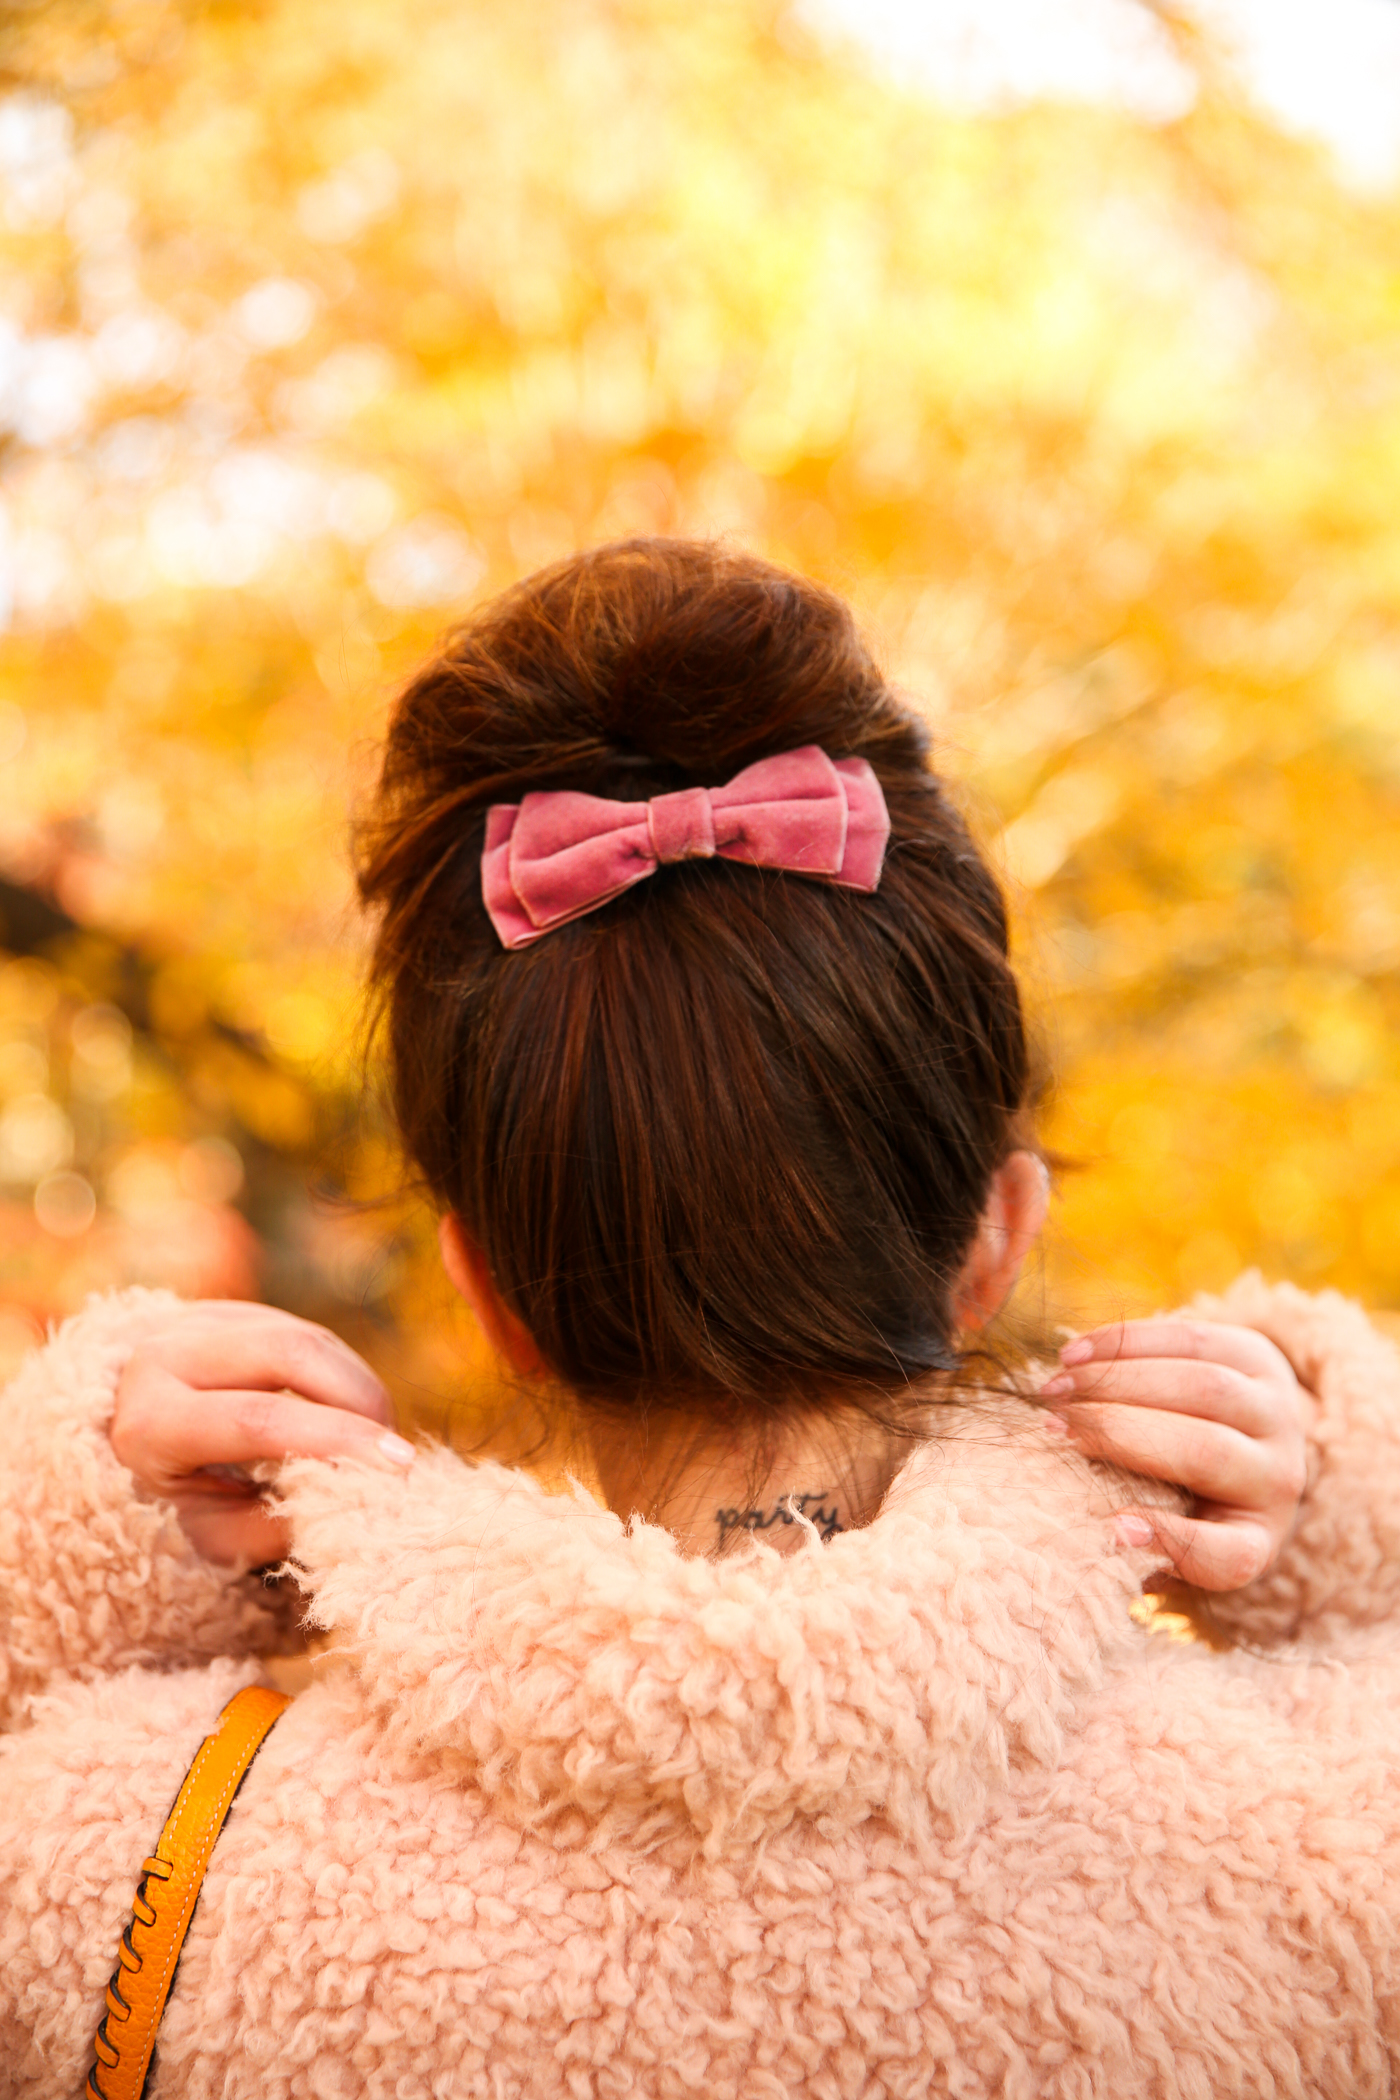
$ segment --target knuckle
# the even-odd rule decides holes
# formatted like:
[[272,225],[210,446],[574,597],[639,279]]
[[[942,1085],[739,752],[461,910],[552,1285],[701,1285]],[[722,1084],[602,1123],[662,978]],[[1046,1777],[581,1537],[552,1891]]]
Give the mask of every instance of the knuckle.
[[1202,1359],[1192,1359],[1189,1367],[1184,1373],[1182,1382],[1184,1390],[1196,1404],[1202,1404],[1218,1412],[1223,1411],[1238,1396],[1235,1375],[1227,1368],[1213,1361]]
[[1275,1461],[1279,1492],[1292,1501],[1300,1500],[1306,1489],[1308,1473],[1306,1455],[1299,1439],[1297,1446],[1290,1445],[1276,1455]]
[[278,1351],[283,1362],[290,1367],[302,1368],[312,1361],[318,1352],[309,1329],[300,1324],[288,1330],[279,1338]]
[[145,1340],[134,1348],[119,1378],[119,1389],[127,1388],[148,1378],[152,1372],[158,1373],[169,1368],[178,1361],[180,1345],[185,1336],[166,1330]]
[[145,1406],[138,1403],[120,1409],[114,1414],[109,1429],[109,1443],[118,1461],[133,1473],[142,1474],[158,1449],[160,1441],[159,1429]]
[[255,1446],[274,1441],[276,1432],[282,1413],[281,1397],[272,1393],[248,1393],[239,1396],[232,1406],[233,1424],[239,1435],[246,1438]]
[[1256,1527],[1243,1528],[1207,1523],[1198,1525],[1189,1549],[1180,1562],[1180,1571],[1186,1578],[1201,1587],[1216,1591],[1238,1590],[1256,1579],[1267,1569],[1272,1557],[1272,1547],[1268,1538]]
[[1242,1586],[1258,1578],[1267,1568],[1272,1557],[1271,1545],[1267,1539],[1256,1533],[1239,1533],[1235,1539],[1232,1553],[1229,1557],[1229,1567],[1235,1586]]
[[1259,1375],[1268,1377],[1287,1388],[1295,1388],[1299,1382],[1295,1368],[1288,1356],[1273,1339],[1254,1330],[1245,1330],[1256,1348],[1260,1366]]
[[115,1432],[118,1428],[128,1436],[147,1437],[158,1431],[165,1410],[161,1407],[156,1393],[150,1386],[142,1385],[129,1390],[122,1398],[114,1415],[112,1427]]
[[1173,1565],[1178,1575],[1185,1581],[1204,1590],[1215,1590],[1232,1586],[1229,1577],[1225,1575],[1218,1557],[1203,1543],[1193,1538],[1172,1549]]
[[148,1362],[137,1365],[133,1360],[118,1383],[114,1409],[109,1428],[109,1437],[115,1448],[121,1443],[142,1447],[159,1441],[167,1433],[174,1404],[187,1395],[187,1389],[160,1365]]
[[1209,1422],[1198,1422],[1184,1435],[1181,1447],[1181,1460],[1185,1471],[1192,1477],[1213,1476],[1219,1473],[1227,1458],[1227,1449],[1224,1432],[1216,1424]]
[[1077,1399],[1071,1404],[1061,1403],[1061,1409],[1071,1433],[1078,1443],[1096,1444],[1104,1440],[1110,1409],[1103,1403]]
[[152,1370],[157,1368],[148,1354],[139,1350],[130,1357],[118,1376],[115,1392],[115,1400],[118,1408],[132,1404],[149,1386]]
[[330,1346],[320,1331],[301,1323],[281,1340],[278,1352],[278,1360],[285,1376],[285,1383],[295,1390],[301,1382],[307,1381],[325,1371]]

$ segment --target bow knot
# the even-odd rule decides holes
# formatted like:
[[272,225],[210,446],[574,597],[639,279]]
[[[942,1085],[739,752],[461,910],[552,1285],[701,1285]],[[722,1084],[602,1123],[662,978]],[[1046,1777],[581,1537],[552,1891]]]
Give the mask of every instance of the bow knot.
[[488,813],[482,864],[483,898],[492,923],[507,949],[524,948],[555,927],[592,912],[663,865],[717,856],[871,893],[878,885],[890,826],[883,792],[868,762],[857,758],[833,762],[819,747],[810,745],[757,762],[717,789],[691,788],[631,804],[569,791],[529,792],[518,805],[493,805]]
[[651,842],[658,864],[669,865],[688,859],[713,857],[716,851],[716,822],[710,790],[695,788],[654,797],[645,805]]

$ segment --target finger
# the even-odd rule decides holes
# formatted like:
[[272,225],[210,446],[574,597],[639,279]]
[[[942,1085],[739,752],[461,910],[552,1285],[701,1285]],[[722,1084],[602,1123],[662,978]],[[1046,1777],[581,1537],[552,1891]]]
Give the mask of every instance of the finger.
[[336,1330],[259,1301],[232,1299],[202,1299],[187,1301],[184,1309],[191,1318],[245,1325],[256,1320],[269,1326],[305,1330],[316,1335],[359,1363],[365,1361]]
[[1061,1362],[1071,1366],[1087,1362],[1162,1357],[1198,1360],[1226,1365],[1253,1378],[1286,1369],[1292,1375],[1286,1359],[1271,1341],[1254,1330],[1227,1324],[1172,1317],[1117,1323],[1100,1328],[1067,1343],[1061,1352]]
[[413,1446],[362,1414],[302,1399],[292,1394],[252,1389],[205,1390],[195,1394],[173,1374],[151,1371],[139,1400],[112,1424],[112,1442],[119,1459],[147,1479],[169,1485],[207,1466],[247,1465],[297,1456],[324,1457],[378,1454],[401,1466],[413,1463]]
[[[1153,1358],[1090,1362],[1071,1367],[1046,1382],[1039,1396],[1057,1408],[1066,1402],[1096,1401],[1122,1403],[1149,1409],[1160,1408],[1220,1421],[1252,1437],[1267,1437],[1278,1430],[1285,1418],[1281,1415],[1279,1391],[1274,1386],[1218,1363],[1195,1360]],[[1292,1413],[1285,1417],[1291,1427]]]
[[192,1388],[207,1390],[262,1388],[271,1391],[289,1389],[307,1401],[360,1414],[386,1426],[392,1422],[392,1405],[385,1387],[368,1365],[329,1331],[288,1316],[267,1317],[261,1308],[261,1316],[247,1321],[202,1315],[177,1325],[161,1338],[158,1362]]
[[244,1564],[253,1568],[284,1561],[291,1547],[290,1529],[285,1521],[275,1516],[262,1501],[250,1498],[215,1499],[179,1509],[181,1525],[200,1557],[218,1565]]
[[248,1301],[228,1300],[200,1300],[191,1302],[190,1310],[202,1320],[228,1325],[237,1323],[247,1329],[255,1318],[275,1335],[279,1332],[292,1336],[311,1337],[338,1358],[354,1366],[359,1377],[367,1377],[380,1394],[388,1394],[368,1361],[333,1329],[274,1307]]
[[1125,1550],[1160,1553],[1176,1575],[1197,1588],[1218,1592],[1241,1588],[1265,1572],[1277,1545],[1268,1526],[1256,1519],[1238,1515],[1223,1519],[1183,1516],[1155,1510],[1134,1509],[1121,1512],[1111,1521],[1115,1541]]
[[1210,1501],[1238,1505],[1251,1510],[1265,1510],[1284,1497],[1281,1470],[1270,1447],[1218,1422],[1154,1409],[1081,1403],[1062,1411],[1068,1431],[1078,1449],[1090,1456],[1179,1486]]

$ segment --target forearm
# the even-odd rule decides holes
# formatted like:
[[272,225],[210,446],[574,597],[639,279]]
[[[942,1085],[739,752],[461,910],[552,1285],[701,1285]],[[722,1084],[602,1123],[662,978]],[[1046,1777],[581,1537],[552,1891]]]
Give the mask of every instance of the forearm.
[[288,1646],[290,1605],[254,1577],[212,1566],[195,1554],[170,1504],[142,1497],[131,1475],[113,1455],[107,1432],[121,1371],[137,1343],[168,1319],[179,1302],[164,1292],[132,1291],[92,1301],[25,1364],[0,1397],[0,1727],[12,1726],[22,1700],[54,1674],[94,1675],[135,1663],[191,1662]]

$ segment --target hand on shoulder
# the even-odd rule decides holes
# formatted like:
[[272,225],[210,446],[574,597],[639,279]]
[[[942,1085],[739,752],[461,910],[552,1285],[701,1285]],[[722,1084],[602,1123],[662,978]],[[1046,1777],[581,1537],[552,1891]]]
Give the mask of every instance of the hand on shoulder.
[[1180,1316],[1118,1323],[1073,1340],[1061,1352],[1061,1370],[1042,1387],[1040,1397],[1083,1453],[1186,1488],[1196,1498],[1190,1515],[1138,1507],[1121,1510],[1113,1521],[1120,1544],[1136,1549],[1155,1545],[1178,1577],[1208,1591],[1242,1588],[1269,1569],[1291,1532],[1307,1479],[1306,1431],[1314,1403],[1279,1347],[1252,1328]]
[[120,1377],[109,1433],[113,1451],[145,1493],[172,1503],[194,1547],[210,1562],[259,1565],[281,1559],[289,1547],[285,1527],[271,1515],[249,1468],[295,1456],[380,1455],[399,1465],[412,1463],[413,1447],[392,1433],[393,1412],[387,1392],[369,1365],[332,1331],[274,1308],[245,1302],[209,1300],[186,1304],[136,1346]]

